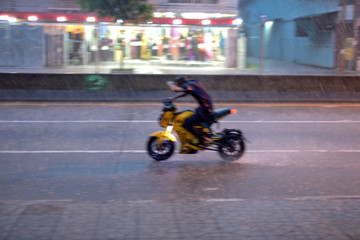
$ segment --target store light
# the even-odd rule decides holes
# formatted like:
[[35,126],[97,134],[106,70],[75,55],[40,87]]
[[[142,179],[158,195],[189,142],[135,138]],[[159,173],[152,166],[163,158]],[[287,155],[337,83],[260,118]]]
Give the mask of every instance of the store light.
[[57,21],[59,22],[63,22],[67,21],[67,18],[63,16],[59,16],[61,17],[57,17]]
[[96,22],[96,18],[94,17],[87,17],[86,20],[88,22]]
[[0,15],[0,21],[9,21],[9,18],[11,18],[7,15]]
[[17,21],[17,18],[15,17],[11,17],[8,15],[0,15],[0,21],[5,21],[13,23]]
[[15,22],[18,20],[14,17],[10,17],[9,15],[0,15],[0,21]]
[[182,20],[180,19],[174,19],[173,22],[174,25],[181,25],[182,24]]
[[272,27],[274,22],[272,21],[268,21],[266,22],[265,23],[265,28],[268,29]]
[[240,18],[238,18],[232,21],[233,26],[234,25],[241,25],[243,22],[244,21]]
[[202,21],[202,25],[210,25],[211,24],[211,20],[207,19],[203,20]]
[[31,15],[33,16],[28,16],[28,21],[36,21],[39,19],[37,18],[39,17],[35,16]]
[[119,23],[120,24],[124,22],[122,19],[118,19],[117,18],[116,23]]

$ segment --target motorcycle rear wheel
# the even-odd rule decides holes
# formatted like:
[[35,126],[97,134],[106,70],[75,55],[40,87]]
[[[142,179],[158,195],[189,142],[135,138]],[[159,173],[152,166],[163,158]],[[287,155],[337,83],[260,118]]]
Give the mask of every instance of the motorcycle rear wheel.
[[235,134],[231,134],[224,136],[219,145],[219,146],[218,150],[220,155],[224,160],[229,161],[234,161],[238,159],[244,154],[245,150],[245,143],[243,137],[239,135]]
[[152,136],[152,137],[149,138],[147,144],[147,149],[148,153],[151,157],[157,161],[163,161],[168,159],[173,154],[175,147],[175,143],[170,140],[164,140],[160,146],[158,143],[157,137]]

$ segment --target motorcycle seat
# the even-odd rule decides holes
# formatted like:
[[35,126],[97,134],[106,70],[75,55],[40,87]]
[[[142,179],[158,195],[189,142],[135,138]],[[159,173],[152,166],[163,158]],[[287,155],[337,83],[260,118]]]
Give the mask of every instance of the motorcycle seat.
[[216,110],[214,112],[214,122],[216,122],[221,118],[226,115],[229,114],[231,109],[229,108],[224,108]]

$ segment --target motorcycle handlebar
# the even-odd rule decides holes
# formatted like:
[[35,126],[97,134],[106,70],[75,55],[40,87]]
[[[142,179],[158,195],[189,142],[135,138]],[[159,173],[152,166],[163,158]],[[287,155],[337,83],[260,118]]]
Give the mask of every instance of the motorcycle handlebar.
[[168,98],[164,98],[163,100],[162,98],[162,103],[166,105],[167,104],[169,104],[173,102],[172,99]]

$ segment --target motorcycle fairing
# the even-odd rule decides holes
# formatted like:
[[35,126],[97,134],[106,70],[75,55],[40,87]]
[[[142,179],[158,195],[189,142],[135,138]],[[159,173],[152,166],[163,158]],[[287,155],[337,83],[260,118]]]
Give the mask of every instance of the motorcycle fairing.
[[152,137],[156,137],[158,141],[159,145],[165,140],[176,141],[176,139],[173,134],[166,134],[166,130],[162,132],[160,132],[160,131],[152,133],[150,136]]
[[175,120],[174,123],[174,128],[182,144],[181,145],[180,154],[185,154],[189,153],[192,149],[197,150],[198,150],[202,149],[194,145],[193,144],[198,144],[199,142],[198,138],[192,134],[183,127],[184,122],[185,123],[186,119],[190,118],[195,112],[191,110],[186,110],[176,114]]

